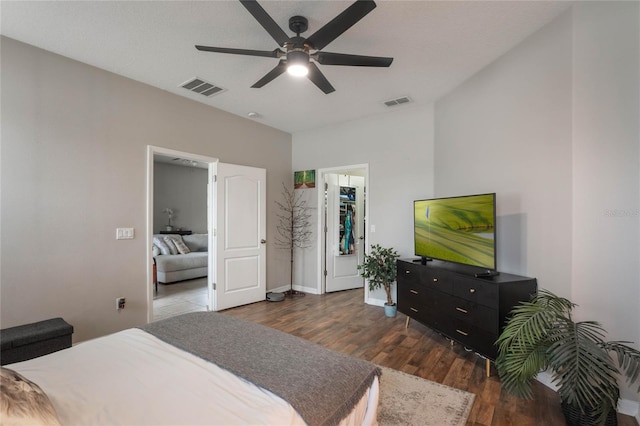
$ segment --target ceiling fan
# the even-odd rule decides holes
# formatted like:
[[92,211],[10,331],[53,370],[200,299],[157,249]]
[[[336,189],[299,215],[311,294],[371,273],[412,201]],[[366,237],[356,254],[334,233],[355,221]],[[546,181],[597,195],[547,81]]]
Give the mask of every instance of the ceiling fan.
[[362,66],[371,67],[389,67],[394,58],[356,55],[325,52],[321,50],[369,13],[377,6],[373,0],[358,0],[308,38],[299,36],[308,29],[308,20],[302,16],[294,16],[289,19],[289,27],[296,35],[290,38],[265,10],[254,0],[239,0],[242,4],[272,37],[284,51],[279,48],[269,51],[228,48],[195,45],[196,49],[203,51],[265,57],[280,58],[279,64],[269,72],[251,87],[256,88],[262,87],[286,71],[291,74],[301,76],[306,76],[321,90],[326,94],[336,91],[312,60],[322,65]]

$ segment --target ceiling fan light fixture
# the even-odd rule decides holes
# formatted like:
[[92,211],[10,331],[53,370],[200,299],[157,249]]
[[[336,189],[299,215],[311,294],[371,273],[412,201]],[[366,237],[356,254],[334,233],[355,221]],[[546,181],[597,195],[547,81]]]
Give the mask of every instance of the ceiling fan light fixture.
[[287,68],[287,72],[291,75],[297,77],[303,77],[307,75],[308,73],[308,68],[306,65],[302,64],[290,64]]
[[307,75],[309,71],[308,68],[309,60],[309,56],[307,52],[303,51],[294,50],[287,53],[287,71],[290,75],[298,77],[303,77]]

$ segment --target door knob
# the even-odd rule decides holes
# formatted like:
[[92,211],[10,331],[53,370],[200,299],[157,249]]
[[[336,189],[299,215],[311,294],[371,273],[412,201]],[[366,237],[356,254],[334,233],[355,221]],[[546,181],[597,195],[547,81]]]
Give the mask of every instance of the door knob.
[[261,239],[260,243],[261,241],[261,244],[266,244],[266,240],[265,239]]

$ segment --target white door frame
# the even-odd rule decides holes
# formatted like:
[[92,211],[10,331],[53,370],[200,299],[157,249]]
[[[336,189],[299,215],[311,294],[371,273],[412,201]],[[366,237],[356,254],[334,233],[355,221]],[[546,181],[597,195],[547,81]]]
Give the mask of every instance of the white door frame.
[[153,244],[153,215],[154,169],[154,155],[172,156],[204,163],[208,163],[207,215],[208,245],[210,248],[208,251],[208,264],[209,272],[207,281],[209,298],[208,305],[208,310],[212,305],[212,278],[215,274],[213,270],[215,263],[213,239],[215,225],[212,214],[214,197],[214,186],[212,183],[216,172],[218,160],[217,158],[190,153],[149,145],[147,147],[147,161],[146,228],[147,241],[146,248],[147,282],[147,322],[153,322],[153,298],[154,294],[153,275],[153,257],[151,248]]
[[[324,186],[325,180],[325,174],[345,173],[354,170],[364,170],[364,185],[366,193],[365,208],[365,217],[367,221],[364,227],[363,234],[365,238],[365,242],[364,247],[365,253],[369,253],[369,233],[368,228],[370,199],[369,180],[369,164],[361,164],[331,167],[329,168],[322,168],[317,170],[317,180],[320,184],[317,192],[318,196],[317,203],[317,254],[318,252],[317,261],[317,288],[320,294],[325,294],[325,284],[324,269],[326,253],[324,236],[325,218],[324,209],[325,199],[325,190]],[[367,284],[365,282],[364,293],[364,302],[368,299],[369,292]]]

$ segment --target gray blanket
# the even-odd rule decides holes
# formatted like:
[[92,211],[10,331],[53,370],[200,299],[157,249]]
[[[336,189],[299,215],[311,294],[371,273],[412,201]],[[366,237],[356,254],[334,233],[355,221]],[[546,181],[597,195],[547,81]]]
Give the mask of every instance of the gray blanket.
[[148,324],[140,328],[168,343],[209,361],[279,396],[289,403],[309,425],[334,425],[349,414],[371,385],[375,377],[381,374],[380,369],[371,363],[338,353],[288,334],[224,314],[212,312],[195,312]]

